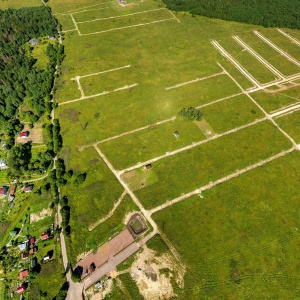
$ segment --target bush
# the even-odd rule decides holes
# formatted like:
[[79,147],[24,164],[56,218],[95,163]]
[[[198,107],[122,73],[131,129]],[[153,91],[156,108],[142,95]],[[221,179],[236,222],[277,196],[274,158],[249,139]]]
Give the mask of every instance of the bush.
[[190,108],[182,108],[178,113],[178,114],[180,117],[190,121],[195,121],[193,120],[200,121],[202,117],[202,113],[197,109],[193,107],[188,107]]

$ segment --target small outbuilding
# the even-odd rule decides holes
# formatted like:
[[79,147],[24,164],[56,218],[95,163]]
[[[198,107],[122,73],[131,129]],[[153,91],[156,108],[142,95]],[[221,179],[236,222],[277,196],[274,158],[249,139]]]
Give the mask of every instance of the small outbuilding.
[[29,243],[30,245],[34,245],[36,240],[35,241],[35,237],[31,237],[29,240]]
[[16,186],[11,186],[10,193],[8,194],[13,195],[15,194]]
[[25,292],[26,288],[26,286],[24,285],[20,285],[22,286],[18,287],[17,292],[19,294],[21,294]]
[[31,258],[30,264],[31,268],[32,268],[36,267],[37,263],[37,259],[35,256],[32,260]]
[[30,40],[29,41],[30,45],[34,46],[38,44],[38,40],[34,38]]
[[45,234],[44,232],[42,236],[41,234],[41,239],[43,240],[47,240],[49,237],[49,235],[46,231]]
[[8,192],[8,188],[9,187],[5,186],[1,188],[0,189],[0,196],[6,196]]
[[29,250],[29,254],[31,254],[31,255],[37,252],[38,251],[38,247],[36,246],[33,247],[33,248]]
[[180,132],[176,131],[173,133],[176,138],[180,137],[179,136],[179,133]]
[[24,252],[21,254],[21,257],[23,260],[28,258],[28,253]]
[[29,135],[29,131],[22,131],[19,135],[20,138],[27,138]]
[[6,169],[7,167],[6,162],[3,158],[3,160],[0,160],[0,169]]
[[152,165],[150,164],[148,164],[145,166],[146,170],[150,170],[152,167]]
[[22,189],[23,192],[32,192],[33,186],[31,186],[27,185],[29,186],[24,186]]

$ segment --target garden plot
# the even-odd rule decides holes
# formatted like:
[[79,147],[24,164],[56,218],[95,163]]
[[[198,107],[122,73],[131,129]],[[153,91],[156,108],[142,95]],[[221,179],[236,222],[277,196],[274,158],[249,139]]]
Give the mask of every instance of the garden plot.
[[234,172],[238,169],[244,168],[276,154],[291,147],[291,143],[277,130],[275,126],[268,122],[262,122],[262,123],[243,129],[239,131],[219,138],[199,146],[166,158],[152,164],[152,170],[157,174],[158,182],[136,192],[136,196],[140,199],[141,203],[147,208],[159,205],[167,201],[201,187],[207,184],[211,181],[221,178]]
[[300,100],[300,83],[297,81],[293,82],[290,82],[283,85],[275,86],[272,89],[268,89],[264,91],[259,91],[250,94],[266,111],[272,113],[284,108],[290,106],[299,102]]
[[294,139],[297,144],[300,144],[300,124],[299,120],[300,114],[300,110],[296,110],[296,111],[287,114],[280,117],[276,118],[276,121],[279,125],[284,130]]
[[300,62],[300,47],[292,41],[282,34],[276,29],[262,29],[258,31],[261,33],[273,43],[287,53]]
[[138,81],[138,77],[131,76],[134,74],[138,74],[137,69],[129,65],[125,66],[117,67],[113,69],[102,71],[88,75],[79,77],[80,83],[85,95],[88,96],[97,94],[103,92],[111,91],[134,84]]
[[266,299],[293,299],[299,291],[298,280],[298,262],[300,257],[295,248],[300,246],[299,238],[298,215],[300,157],[299,152],[294,152],[263,167],[258,168],[202,194],[204,199],[195,196],[154,214],[154,219],[162,230],[172,242],[187,267],[184,292],[179,299],[201,299],[205,297],[218,299],[222,298],[229,299],[257,298]]
[[78,27],[82,35],[89,34],[98,33],[123,29],[133,27],[145,25],[158,22],[175,19],[171,13],[167,10],[162,8],[157,10],[145,12],[139,12],[129,15],[104,18],[92,21],[86,22],[78,23]]
[[264,65],[260,62],[251,54],[235,41],[231,37],[230,39],[226,39],[219,41],[219,44],[243,67],[260,83],[262,84],[276,80],[278,77],[274,74]]
[[257,36],[252,32],[246,32],[239,35],[240,39],[244,42],[260,55],[285,76],[290,76],[295,74],[300,73],[300,67],[291,62],[263,41]]

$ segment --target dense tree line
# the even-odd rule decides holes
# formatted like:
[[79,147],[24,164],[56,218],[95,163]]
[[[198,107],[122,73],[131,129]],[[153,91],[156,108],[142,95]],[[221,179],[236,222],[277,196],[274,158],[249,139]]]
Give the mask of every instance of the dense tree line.
[[186,11],[196,15],[201,15],[212,18],[216,18],[253,24],[261,25],[265,27],[285,27],[289,28],[300,29],[300,0],[272,0],[256,1],[234,0],[225,0],[221,1],[217,0],[163,0],[169,9],[176,11]]

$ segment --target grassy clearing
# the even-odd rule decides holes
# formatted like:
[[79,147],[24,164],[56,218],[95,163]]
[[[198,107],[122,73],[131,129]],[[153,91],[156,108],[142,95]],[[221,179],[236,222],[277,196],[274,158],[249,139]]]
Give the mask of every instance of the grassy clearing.
[[58,14],[61,13],[74,12],[81,11],[87,9],[93,9],[103,5],[102,3],[106,2],[110,2],[110,0],[76,0],[71,2],[67,2],[63,0],[55,0],[57,1],[48,2],[48,5],[52,8],[54,13]]
[[[178,119],[152,127],[148,129],[125,136],[99,145],[99,147],[114,165],[116,169],[123,169],[139,162],[148,160],[152,158],[183,147],[206,138],[205,135],[201,132],[194,122],[190,122]],[[257,108],[246,96],[241,95],[209,106],[203,107],[201,110],[205,119],[216,133],[221,133],[251,122],[264,116]],[[180,135],[178,139],[173,134],[177,130]]]
[[[145,161],[149,159],[163,154],[168,151],[172,151],[185,146],[199,140],[205,139],[205,137],[194,122],[189,122],[184,120],[174,119],[176,120],[154,126],[148,129],[138,132],[98,145],[101,150],[107,155],[111,163],[118,169],[123,169],[135,164],[140,161]],[[180,135],[178,139],[174,135],[175,130],[179,132]]]
[[136,192],[137,196],[146,208],[157,206],[165,202],[202,186],[210,182],[230,174],[237,170],[253,164],[259,161],[291,147],[290,143],[270,122],[263,122],[229,135],[180,153],[175,156],[168,157],[152,164],[152,168],[156,173],[158,177],[158,182]]
[[37,59],[37,60],[34,66],[37,67],[41,69],[46,69],[47,65],[48,61],[49,63],[49,58],[46,53],[47,45],[48,47],[48,43],[47,41],[43,41],[43,42],[39,44],[34,47],[31,54],[33,58]]
[[285,76],[289,76],[300,72],[300,68],[285,58],[279,53],[263,41],[252,32],[245,32],[247,33],[240,34],[239,37],[265,59]]
[[86,172],[87,176],[85,181],[81,186],[77,187],[73,185],[72,181],[61,189],[61,194],[67,196],[69,200],[69,204],[71,208],[71,219],[70,223],[71,229],[71,237],[68,242],[68,246],[70,251],[70,260],[76,262],[76,256],[81,253],[97,247],[100,240],[99,235],[91,237],[86,235],[88,226],[94,223],[108,213],[112,208],[114,204],[122,194],[123,189],[119,183],[102,160],[98,156],[94,148],[89,148],[81,152],[75,150],[68,147],[64,147],[61,153],[68,168],[74,170],[74,178],[77,174]]
[[[103,73],[98,75],[94,75],[82,78],[80,80],[81,85],[83,89],[85,95],[94,95],[106,91],[110,91],[129,85],[136,83],[138,80],[138,76],[132,76],[132,74],[136,74],[138,73],[136,68],[128,67],[130,68],[126,68],[110,72]],[[124,66],[119,66],[122,67]]]
[[263,29],[259,31],[267,38],[281,49],[289,54],[297,60],[300,61],[300,53],[299,46],[294,43],[289,39],[283,35],[276,29]]
[[118,18],[106,19],[85,23],[79,23],[78,26],[79,29],[82,34],[87,34],[91,33],[104,31],[113,29],[142,24],[173,18],[169,11],[165,9],[161,9],[163,10],[151,11],[134,15],[126,16],[127,15],[116,17]]
[[226,70],[239,84],[243,89],[248,89],[253,87],[253,84],[241,73],[239,71],[230,61],[220,58],[221,64]]
[[155,220],[177,249],[188,268],[185,278],[185,294],[181,299],[211,298],[216,299],[222,298],[227,299],[288,299],[296,299],[299,292],[298,277],[299,253],[294,250],[300,246],[298,229],[298,195],[300,159],[298,151],[260,168],[254,170],[204,193],[204,200],[196,196],[159,212],[154,215]]
[[60,23],[62,27],[62,31],[72,30],[75,29],[75,26],[73,21],[70,15],[58,15],[56,16],[59,21],[59,23]]
[[[66,106],[59,106],[58,113],[60,118],[64,119],[62,126],[64,134],[64,141],[70,145],[80,145],[101,140],[128,131],[172,117],[183,107],[192,106],[196,106],[207,103],[238,92],[238,88],[234,84],[225,74],[217,77],[205,80],[176,89],[162,92],[158,90],[156,94],[149,85],[141,85],[132,89],[120,91],[103,96],[73,103]],[[71,121],[65,112],[71,108],[76,113],[78,118],[77,122]],[[223,89],[225,84],[228,89]],[[136,116],[142,116],[141,118]]]
[[273,80],[277,79],[276,75],[274,74],[254,57],[254,56],[247,51],[240,45],[236,41],[231,38],[226,38],[228,39],[223,39],[219,42],[223,48],[235,58],[239,63],[242,66],[258,81],[262,84],[273,81]]
[[251,96],[268,112],[272,112],[283,108],[286,106],[294,104],[300,101],[300,86],[296,86],[291,84],[286,84],[288,85],[284,85],[289,88],[284,90],[279,90],[280,88],[281,87],[277,88],[277,92],[274,92],[274,90],[270,92],[258,91],[260,92],[251,93]]
[[10,8],[17,9],[25,7],[32,7],[41,6],[42,4],[40,0],[28,0],[24,1],[16,0],[2,0],[0,3],[0,9],[6,9]]
[[300,143],[300,124],[299,120],[300,112],[299,110],[294,112],[283,116],[279,118],[276,118],[276,122],[280,125],[282,129],[286,131],[295,141],[296,143]]
[[132,191],[138,190],[138,189],[147,187],[148,186],[157,182],[158,181],[157,174],[152,170],[148,170],[144,167],[137,169],[126,173],[122,175],[122,179],[126,182]]

